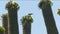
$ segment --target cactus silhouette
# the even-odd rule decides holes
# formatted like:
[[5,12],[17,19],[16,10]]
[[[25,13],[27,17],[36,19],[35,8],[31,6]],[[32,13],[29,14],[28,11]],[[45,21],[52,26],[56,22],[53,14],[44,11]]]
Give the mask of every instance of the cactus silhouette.
[[45,23],[47,30],[47,34],[58,34],[58,32],[55,22],[52,11],[51,6],[51,1],[49,0],[45,0],[47,1],[41,1],[39,4],[39,8],[43,9],[42,10],[43,15],[45,22]]
[[22,17],[21,22],[22,22],[23,30],[23,34],[31,34],[31,24],[33,21],[33,17],[32,19],[31,14],[29,14],[27,15]]
[[19,8],[19,5],[15,2],[11,1],[6,4],[6,8],[8,11],[8,34],[19,34],[18,24],[17,13],[17,12]]
[[8,34],[8,14],[3,14],[2,17],[2,25],[5,29],[4,33],[7,34]]

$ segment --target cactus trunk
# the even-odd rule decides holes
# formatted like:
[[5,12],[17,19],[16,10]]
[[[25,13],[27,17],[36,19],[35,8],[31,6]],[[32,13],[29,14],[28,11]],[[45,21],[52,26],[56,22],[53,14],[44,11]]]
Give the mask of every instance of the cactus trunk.
[[[41,7],[43,7],[42,10],[43,15],[45,22],[45,23],[47,30],[47,34],[58,34],[58,32],[55,22],[52,11],[51,6],[51,5],[47,3],[43,3],[45,4]],[[40,3],[39,8],[41,5]]]
[[9,9],[8,12],[8,21],[9,19],[8,26],[9,24],[8,28],[9,32],[8,30],[8,34],[19,34],[18,23],[17,14],[17,10],[15,9]]
[[3,23],[2,24],[5,29],[4,33],[7,34],[8,34],[8,19],[7,14],[6,14],[2,16],[2,21]]
[[31,23],[27,22],[23,25],[23,34],[31,34]]

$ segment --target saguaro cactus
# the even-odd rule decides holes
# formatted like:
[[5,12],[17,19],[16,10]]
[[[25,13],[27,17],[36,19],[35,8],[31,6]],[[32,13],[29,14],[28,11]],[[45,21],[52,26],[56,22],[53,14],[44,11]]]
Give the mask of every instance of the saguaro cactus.
[[6,8],[8,11],[8,21],[9,19],[8,26],[8,34],[19,34],[18,24],[17,13],[17,12],[19,8],[19,5],[15,2],[11,1],[6,4]]
[[47,1],[41,1],[39,4],[39,8],[43,9],[42,10],[43,15],[45,22],[45,23],[47,30],[47,34],[58,34],[58,32],[55,22],[52,11],[51,6],[51,1],[49,0],[45,0]]
[[21,20],[23,28],[23,34],[31,34],[31,24],[33,21],[33,17],[32,19],[31,14],[24,16],[23,17]]
[[2,19],[3,24],[2,22],[2,24],[5,29],[5,32],[4,30],[5,34],[8,34],[8,14],[3,14]]

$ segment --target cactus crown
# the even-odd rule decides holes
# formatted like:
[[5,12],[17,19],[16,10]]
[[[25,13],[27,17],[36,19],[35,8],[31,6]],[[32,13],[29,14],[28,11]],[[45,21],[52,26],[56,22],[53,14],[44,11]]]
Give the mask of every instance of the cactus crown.
[[5,30],[3,26],[2,28],[0,25],[0,31],[4,31]]
[[23,16],[21,20],[22,24],[26,23],[27,21],[31,23],[33,22],[33,17],[32,19],[31,15],[25,15],[27,16]]
[[51,5],[52,5],[52,2],[49,0],[45,0],[47,1],[42,0],[39,4],[40,9],[41,8],[45,8],[43,7],[48,4]]
[[11,8],[15,9],[19,9],[19,5],[15,2],[13,1],[11,1],[6,4],[6,9],[11,9]]
[[4,18],[8,17],[8,14],[3,14],[2,18],[3,17]]

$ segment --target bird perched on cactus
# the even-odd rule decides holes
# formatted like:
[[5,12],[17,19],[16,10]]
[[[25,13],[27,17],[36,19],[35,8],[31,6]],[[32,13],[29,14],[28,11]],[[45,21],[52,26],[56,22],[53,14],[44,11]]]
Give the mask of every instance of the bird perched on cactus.
[[21,21],[23,28],[23,34],[31,34],[31,23],[33,23],[33,18],[31,17],[32,13],[30,13],[27,15],[22,17]]

